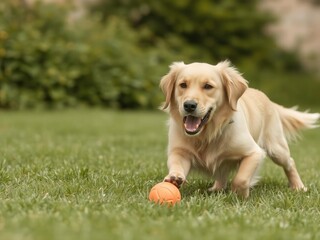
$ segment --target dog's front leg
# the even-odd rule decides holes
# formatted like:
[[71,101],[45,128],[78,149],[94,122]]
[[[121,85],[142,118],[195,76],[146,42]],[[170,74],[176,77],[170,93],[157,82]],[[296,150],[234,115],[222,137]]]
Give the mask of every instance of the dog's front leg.
[[249,191],[250,187],[254,180],[254,177],[261,163],[265,156],[264,150],[260,149],[255,151],[251,154],[250,155],[245,157],[241,160],[239,168],[237,173],[233,181],[232,186],[232,190],[237,193],[240,197],[247,198],[249,195]]
[[191,167],[191,160],[192,156],[186,150],[179,148],[175,148],[177,149],[173,149],[169,152],[167,164],[168,165],[169,173],[164,179],[164,181],[173,183],[175,185],[179,188],[185,181]]

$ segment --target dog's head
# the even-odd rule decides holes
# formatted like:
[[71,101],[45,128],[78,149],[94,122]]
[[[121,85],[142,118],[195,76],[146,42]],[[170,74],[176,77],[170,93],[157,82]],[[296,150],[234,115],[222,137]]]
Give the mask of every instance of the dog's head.
[[233,111],[237,111],[237,102],[247,88],[247,82],[235,68],[231,67],[229,61],[224,61],[214,66],[206,63],[197,63],[185,64],[182,62],[173,63],[170,67],[170,72],[161,79],[160,86],[165,96],[165,101],[162,107],[162,110],[177,111],[186,134],[189,135],[195,135],[199,134],[208,122],[222,106],[227,107]]

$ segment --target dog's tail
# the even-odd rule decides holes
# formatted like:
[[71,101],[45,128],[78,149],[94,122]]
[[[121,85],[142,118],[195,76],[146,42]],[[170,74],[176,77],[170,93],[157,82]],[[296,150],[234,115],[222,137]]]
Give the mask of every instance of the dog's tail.
[[283,127],[284,132],[287,139],[288,140],[295,140],[299,135],[299,131],[303,129],[314,128],[318,127],[317,122],[320,118],[320,114],[318,113],[308,113],[308,111],[304,112],[297,111],[297,107],[290,108],[286,108],[276,104],[280,117]]

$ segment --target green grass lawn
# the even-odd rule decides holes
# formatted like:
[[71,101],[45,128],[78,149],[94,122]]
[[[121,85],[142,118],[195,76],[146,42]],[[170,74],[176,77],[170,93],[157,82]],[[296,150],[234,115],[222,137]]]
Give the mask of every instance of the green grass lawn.
[[195,173],[189,176],[189,183],[181,188],[182,203],[171,208],[154,205],[148,201],[148,194],[151,187],[162,180],[167,173],[166,162],[166,147],[167,139],[165,114],[158,112],[118,112],[98,110],[82,110],[78,111],[43,112],[0,112],[0,240],[67,239],[75,240],[90,239],[150,239],[154,240],[161,239],[246,239],[269,239],[320,239],[320,129],[306,131],[302,140],[291,145],[292,152],[303,180],[309,189],[308,193],[300,193],[289,191],[284,173],[268,159],[261,173],[262,177],[261,182],[252,190],[250,198],[243,202],[231,193],[208,194],[206,190],[212,183],[212,179]]

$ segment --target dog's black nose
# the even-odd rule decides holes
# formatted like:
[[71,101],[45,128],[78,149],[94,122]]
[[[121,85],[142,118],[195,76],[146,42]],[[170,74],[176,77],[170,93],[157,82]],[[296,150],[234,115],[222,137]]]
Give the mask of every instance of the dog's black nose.
[[187,100],[189,101],[184,102],[184,110],[189,113],[191,113],[195,111],[197,107],[197,103],[196,102],[192,100]]

